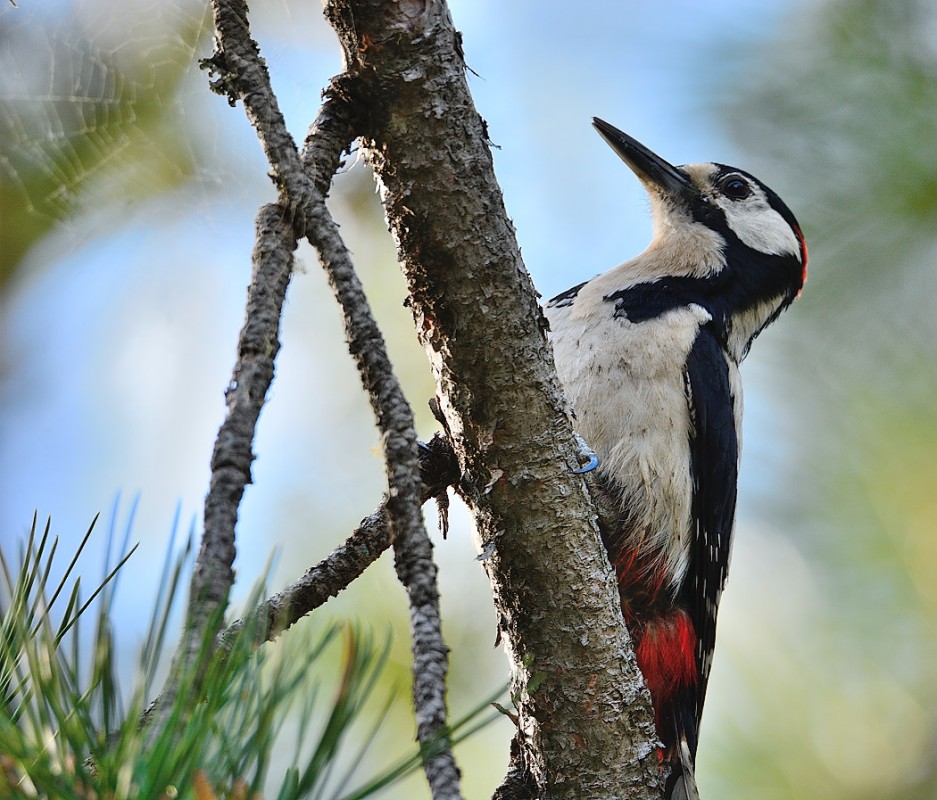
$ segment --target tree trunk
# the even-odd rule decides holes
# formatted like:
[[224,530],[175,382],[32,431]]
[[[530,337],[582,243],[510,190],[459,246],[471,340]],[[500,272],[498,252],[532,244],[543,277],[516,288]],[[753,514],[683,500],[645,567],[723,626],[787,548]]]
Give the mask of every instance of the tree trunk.
[[459,490],[473,513],[513,674],[513,691],[518,714],[517,765],[531,777],[536,793],[555,798],[659,798],[661,785],[652,712],[621,616],[616,585],[595,525],[595,511],[577,468],[577,450],[545,336],[546,325],[495,180],[485,124],[473,106],[466,80],[460,39],[443,1],[327,0],[325,13],[340,37],[349,80],[333,85],[357,111],[357,128],[380,184],[387,217],[407,280],[416,328],[434,369],[439,405],[464,474]]

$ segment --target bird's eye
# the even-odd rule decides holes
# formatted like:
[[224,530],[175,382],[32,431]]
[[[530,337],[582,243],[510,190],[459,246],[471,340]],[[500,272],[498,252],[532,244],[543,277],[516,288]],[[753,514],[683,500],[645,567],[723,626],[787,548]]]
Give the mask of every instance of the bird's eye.
[[720,188],[724,195],[735,200],[740,200],[748,197],[751,193],[751,189],[748,183],[743,179],[738,176],[728,176],[722,183]]

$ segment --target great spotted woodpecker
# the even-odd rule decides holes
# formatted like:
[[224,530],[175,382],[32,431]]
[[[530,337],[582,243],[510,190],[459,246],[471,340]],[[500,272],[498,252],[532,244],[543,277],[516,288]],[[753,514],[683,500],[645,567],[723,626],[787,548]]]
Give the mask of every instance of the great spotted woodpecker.
[[638,663],[652,697],[664,760],[672,767],[665,794],[670,798],[695,797],[694,765],[700,719],[713,656],[718,605],[727,574],[735,511],[742,407],[739,367],[754,338],[800,294],[806,277],[807,247],[794,215],[774,192],[746,171],[711,162],[675,167],[623,132],[596,117],[593,125],[649,192],[654,223],[653,241],[641,255],[553,298],[546,306],[557,370],[575,414],[574,427],[598,456],[597,486],[618,517],[601,532],[618,580],[624,618],[634,640]]

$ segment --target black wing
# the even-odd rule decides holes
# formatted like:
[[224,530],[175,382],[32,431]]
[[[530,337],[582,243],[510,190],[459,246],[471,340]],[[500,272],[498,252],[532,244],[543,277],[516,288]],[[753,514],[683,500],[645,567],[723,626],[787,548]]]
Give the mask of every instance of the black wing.
[[691,450],[691,466],[694,486],[693,513],[695,526],[687,575],[679,598],[690,616],[696,632],[698,680],[693,699],[694,735],[698,727],[706,691],[715,641],[717,609],[727,573],[736,502],[739,450],[734,409],[735,402],[730,385],[727,357],[715,334],[708,327],[701,329],[687,359],[686,372],[688,399],[693,427]]
[[571,306],[574,302],[579,292],[589,281],[585,281],[559,294],[548,301],[546,305],[549,309],[555,307],[559,308]]

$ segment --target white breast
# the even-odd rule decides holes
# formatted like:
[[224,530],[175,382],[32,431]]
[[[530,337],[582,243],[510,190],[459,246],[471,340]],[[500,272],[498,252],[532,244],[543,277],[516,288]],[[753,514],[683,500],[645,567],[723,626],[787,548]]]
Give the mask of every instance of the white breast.
[[556,366],[568,399],[576,411],[575,428],[600,458],[600,471],[620,487],[622,508],[626,510],[634,536],[633,546],[649,553],[660,553],[673,589],[680,583],[688,563],[693,489],[689,448],[691,421],[686,396],[684,366],[700,326],[709,321],[709,314],[699,306],[680,307],[653,319],[637,323],[613,316],[614,304],[602,299],[609,289],[603,275],[584,286],[571,306],[545,309],[551,325]]

